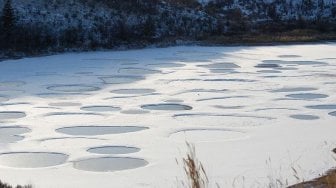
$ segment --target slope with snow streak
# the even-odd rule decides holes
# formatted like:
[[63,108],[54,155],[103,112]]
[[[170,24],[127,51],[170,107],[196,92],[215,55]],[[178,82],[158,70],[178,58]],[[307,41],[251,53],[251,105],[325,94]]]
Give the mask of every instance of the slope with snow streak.
[[[307,179],[315,177],[326,170],[336,165],[331,150],[336,147],[335,105],[336,95],[336,44],[328,44],[255,47],[176,47],[161,49],[150,49],[116,52],[99,52],[68,54],[0,62],[0,179],[13,184],[31,183],[36,187],[119,187],[177,187],[176,179],[183,180],[183,168],[177,165],[175,160],[183,157],[186,151],[185,140],[196,144],[197,155],[204,165],[212,183],[217,183],[222,187],[264,187],[273,183],[278,179],[283,182],[295,183],[293,168],[297,171],[301,179]],[[15,130],[22,127],[29,131],[7,134],[6,130]],[[91,152],[92,148],[96,148],[104,152]],[[126,152],[131,148],[136,148],[136,152]],[[34,160],[37,155],[45,161]]]

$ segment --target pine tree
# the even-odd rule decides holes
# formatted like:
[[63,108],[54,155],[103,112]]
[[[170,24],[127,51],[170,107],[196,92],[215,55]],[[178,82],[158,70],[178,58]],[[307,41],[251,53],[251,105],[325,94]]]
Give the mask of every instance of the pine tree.
[[324,0],[318,0],[318,6],[321,12],[322,11],[323,11],[325,7],[325,5]]
[[308,13],[313,9],[314,3],[312,0],[303,0],[302,3],[303,11],[307,14]]
[[11,34],[15,24],[15,20],[14,11],[13,9],[11,0],[6,0],[5,4],[3,8],[3,14],[1,18],[2,24],[5,34],[9,35],[10,34]]
[[155,29],[155,25],[154,21],[151,16],[148,16],[148,17],[145,23],[144,24],[143,32],[144,36],[145,36],[150,39],[150,38],[154,37],[156,28]]

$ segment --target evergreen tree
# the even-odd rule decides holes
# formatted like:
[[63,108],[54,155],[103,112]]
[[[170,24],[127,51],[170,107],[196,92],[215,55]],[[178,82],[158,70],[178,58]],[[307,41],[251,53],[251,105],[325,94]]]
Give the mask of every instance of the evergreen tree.
[[320,11],[323,11],[325,7],[325,5],[324,0],[318,0],[318,6]]
[[303,10],[305,13],[306,14],[310,13],[312,10],[314,6],[314,2],[311,0],[303,0],[302,2],[302,6]]
[[155,27],[155,23],[151,16],[147,16],[149,17],[147,18],[145,24],[144,22],[143,31],[144,36],[150,39],[154,37],[156,28]]
[[14,11],[13,9],[11,0],[6,0],[5,4],[3,8],[3,14],[1,18],[2,22],[3,29],[6,35],[7,35],[11,34],[15,24],[15,20]]

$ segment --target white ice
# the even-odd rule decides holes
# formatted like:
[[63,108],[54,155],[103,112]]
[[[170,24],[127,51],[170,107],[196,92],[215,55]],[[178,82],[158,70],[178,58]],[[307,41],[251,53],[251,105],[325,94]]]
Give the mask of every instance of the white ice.
[[[323,44],[266,46],[254,47],[202,47],[194,46],[106,52],[73,53],[0,62],[0,127],[25,127],[31,130],[18,135],[0,134],[4,141],[0,146],[0,179],[11,184],[32,184],[35,188],[114,187],[183,187],[180,182],[185,180],[184,172],[180,162],[187,152],[185,140],[195,144],[197,156],[204,165],[213,188],[216,183],[222,187],[266,187],[278,181],[291,184],[316,177],[336,165],[332,151],[336,146],[336,104],[336,44],[332,43]],[[139,148],[139,152],[120,154],[103,154],[88,152],[87,149],[105,146],[122,146]],[[71,129],[71,134],[64,134],[61,127],[104,126],[97,130],[98,134],[80,134],[80,130]],[[9,143],[8,138],[14,136],[25,137]],[[279,66],[257,66],[270,62]],[[88,111],[88,107],[100,107],[96,110]],[[113,131],[107,132],[108,126],[114,126]],[[122,130],[114,130],[124,126],[129,126]],[[317,105],[328,105],[326,109]],[[158,111],[155,104],[161,104]],[[143,109],[147,105],[155,105]],[[89,161],[84,164],[79,161]]]

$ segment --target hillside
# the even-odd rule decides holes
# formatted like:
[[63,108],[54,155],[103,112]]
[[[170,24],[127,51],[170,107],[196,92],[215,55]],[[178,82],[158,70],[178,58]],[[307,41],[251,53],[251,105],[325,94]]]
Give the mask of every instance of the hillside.
[[[320,32],[332,32],[336,30],[336,4],[335,0],[299,0],[295,1],[285,0],[204,0],[126,0],[120,1],[114,0],[12,0],[11,4],[15,17],[15,27],[11,29],[10,38],[5,31],[1,31],[1,51],[10,51],[33,52],[62,51],[71,49],[80,50],[88,50],[100,48],[113,48],[121,46],[131,47],[132,46],[139,47],[159,42],[173,43],[178,39],[189,41],[202,40],[215,36],[229,36],[243,34],[263,34],[290,31],[297,29],[308,29]],[[6,0],[1,0],[0,7],[3,7]],[[4,15],[2,8],[0,14]],[[0,30],[6,30],[2,26]]]

